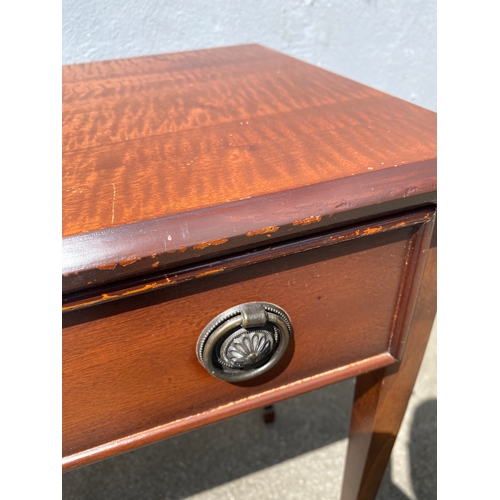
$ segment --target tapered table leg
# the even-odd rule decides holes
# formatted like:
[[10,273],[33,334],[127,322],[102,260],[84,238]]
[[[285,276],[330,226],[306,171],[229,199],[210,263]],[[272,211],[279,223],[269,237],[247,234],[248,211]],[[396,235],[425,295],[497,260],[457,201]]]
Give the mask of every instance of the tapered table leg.
[[430,248],[404,354],[401,362],[357,377],[355,393],[350,425],[348,449],[341,500],[371,500],[375,498],[382,479],[416,379],[432,327],[436,312],[436,247],[435,238]]

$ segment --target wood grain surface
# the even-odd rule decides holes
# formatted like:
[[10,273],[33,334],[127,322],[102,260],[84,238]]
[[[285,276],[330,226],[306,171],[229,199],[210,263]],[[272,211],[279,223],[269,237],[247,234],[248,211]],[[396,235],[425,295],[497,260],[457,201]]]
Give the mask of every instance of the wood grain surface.
[[366,223],[346,226],[334,232],[328,231],[315,232],[307,238],[296,238],[278,242],[276,237],[269,245],[253,249],[178,267],[171,270],[162,270],[126,280],[114,282],[90,289],[63,295],[63,312],[93,305],[165,287],[169,287],[187,280],[203,278],[209,275],[222,273],[236,268],[253,264],[260,262],[326,245],[330,245],[356,238],[369,236],[376,233],[389,231],[398,228],[419,225],[428,221],[433,215],[433,211],[421,209],[380,219],[375,219]]
[[165,269],[184,260],[201,260],[265,242],[267,237],[289,237],[314,227],[323,228],[351,220],[436,202],[436,114],[347,79],[257,45],[250,45],[69,66],[63,68],[63,291],[68,292],[154,271],[153,264]]
[[[177,285],[66,313],[63,318],[63,444],[65,469],[69,469],[253,408],[383,366],[394,361],[404,339],[404,322],[400,321],[412,308],[409,298],[415,295],[419,281],[417,261],[421,258],[429,241],[421,236],[433,219],[423,217],[421,224],[395,227],[387,231],[328,244],[325,239],[320,246],[293,253],[196,280],[182,282]],[[220,312],[239,303],[260,300],[276,303],[285,309],[291,317],[294,330],[291,345],[281,362],[267,374],[247,383],[232,384],[213,378],[197,361],[195,351],[196,341],[203,327]]]
[[436,275],[437,269],[437,230],[428,250],[423,275],[408,335],[406,349],[399,363],[364,374],[357,377],[354,401],[349,432],[349,442],[341,500],[374,500],[383,477],[413,389],[425,351],[436,313],[437,301]]

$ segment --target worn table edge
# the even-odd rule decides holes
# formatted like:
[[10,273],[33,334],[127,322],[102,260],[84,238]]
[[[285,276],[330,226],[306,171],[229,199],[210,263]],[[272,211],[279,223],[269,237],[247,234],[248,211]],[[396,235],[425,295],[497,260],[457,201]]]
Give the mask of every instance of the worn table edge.
[[292,237],[309,230],[317,230],[349,220],[350,214],[361,209],[372,216],[382,215],[385,203],[393,201],[399,210],[436,202],[436,158],[420,162],[306,186],[211,207],[67,237],[62,239],[62,258],[63,294],[138,275],[142,275],[184,263],[205,260],[237,249],[255,246],[280,237]]

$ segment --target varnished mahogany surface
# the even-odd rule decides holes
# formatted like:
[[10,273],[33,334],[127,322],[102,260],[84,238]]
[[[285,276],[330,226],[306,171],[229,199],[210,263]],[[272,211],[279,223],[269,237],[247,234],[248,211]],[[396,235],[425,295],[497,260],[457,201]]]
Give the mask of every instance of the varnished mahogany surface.
[[[349,377],[359,377],[353,414],[343,499],[371,500],[380,481],[415,378],[435,310],[434,250],[425,271],[423,288],[419,291],[433,225],[436,200],[436,114],[258,45],[248,45],[63,67],[63,394],[63,469],[68,470]],[[211,377],[196,360],[195,345],[203,326],[220,312],[239,303],[258,300],[277,303],[291,315],[294,337],[281,363],[257,380],[233,385]]]
[[[358,229],[354,238],[345,241],[333,234],[310,247],[304,242],[297,253],[288,245],[286,255],[274,254],[271,259],[244,266],[223,274],[212,275],[142,294],[67,313],[64,317],[63,346],[63,435],[65,467],[72,468],[222,418],[394,362],[402,350],[421,271],[422,258],[428,245],[427,227],[433,220],[430,213],[423,212],[385,224],[389,231],[380,231],[381,225],[372,226],[370,231]],[[236,304],[263,299],[278,304],[289,313],[294,329],[292,345],[280,364],[258,380],[240,384],[231,384],[211,377],[197,361],[194,346],[203,327],[220,312]]]
[[436,313],[437,233],[435,229],[428,253],[411,323],[406,347],[400,363],[376,370],[357,377],[354,403],[351,418],[347,458],[344,473],[342,500],[374,500],[383,477],[417,377]]
[[413,211],[372,220],[364,223],[344,226],[334,232],[328,231],[313,232],[308,238],[302,237],[281,241],[275,237],[268,245],[229,255],[203,261],[199,263],[189,264],[169,270],[161,270],[138,277],[111,283],[63,296],[63,312],[69,311],[165,287],[169,287],[184,281],[221,273],[240,267],[321,246],[326,241],[330,244],[388,231],[399,227],[417,225],[431,216],[427,208]]
[[248,45],[63,67],[63,256],[63,290],[69,292],[187,262],[266,242],[267,235],[285,238],[309,229],[330,226],[353,219],[435,202],[436,180],[436,114],[347,79],[257,45]]

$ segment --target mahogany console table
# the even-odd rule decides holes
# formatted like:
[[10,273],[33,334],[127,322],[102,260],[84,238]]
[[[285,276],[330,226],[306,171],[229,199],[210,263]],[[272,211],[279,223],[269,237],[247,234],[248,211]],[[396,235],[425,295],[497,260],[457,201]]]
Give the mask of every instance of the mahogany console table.
[[353,376],[356,380],[342,500],[375,498],[416,378],[436,311],[436,251],[434,226],[436,205],[436,114],[334,74],[255,44],[63,67],[63,470],[71,469]]

